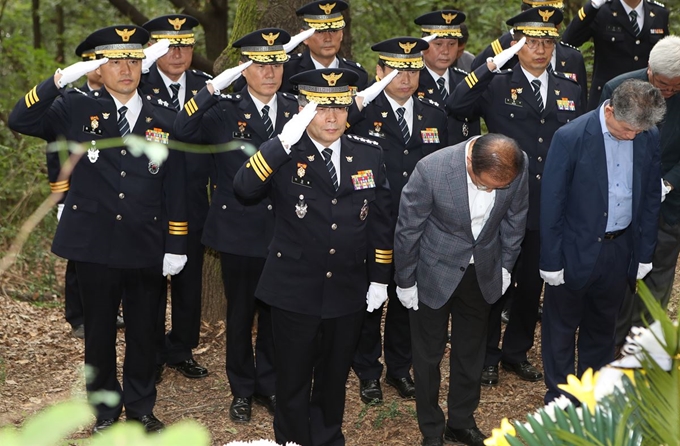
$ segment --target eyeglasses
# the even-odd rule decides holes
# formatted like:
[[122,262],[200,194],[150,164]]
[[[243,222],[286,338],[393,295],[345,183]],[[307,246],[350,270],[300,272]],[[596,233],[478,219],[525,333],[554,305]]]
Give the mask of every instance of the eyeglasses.
[[491,187],[487,186],[480,182],[479,177],[479,176],[474,170],[474,166],[472,169],[473,177],[471,177],[473,183],[479,191],[489,192],[495,190],[506,190],[510,188],[510,184],[504,185],[506,186],[495,187]]
[[555,45],[555,40],[551,38],[540,38],[542,39],[535,38],[525,40],[525,44],[529,49],[533,50],[537,49],[539,45],[546,49],[553,48]]
[[[650,68],[649,72],[650,82],[655,87],[662,91],[673,93],[676,93],[680,92],[680,77],[671,78],[655,75]],[[672,82],[673,84],[669,83]]]

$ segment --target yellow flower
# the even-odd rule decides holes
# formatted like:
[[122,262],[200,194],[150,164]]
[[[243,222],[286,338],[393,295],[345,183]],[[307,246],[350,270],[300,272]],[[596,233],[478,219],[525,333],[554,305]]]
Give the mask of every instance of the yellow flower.
[[587,406],[591,413],[594,413],[596,404],[595,393],[595,384],[599,377],[599,372],[593,373],[592,368],[588,368],[584,373],[580,381],[575,375],[569,375],[567,378],[567,384],[558,384],[558,388],[569,393],[578,399],[583,404]]
[[507,418],[503,418],[501,422],[501,427],[493,429],[491,437],[484,440],[484,444],[487,446],[509,446],[509,442],[506,440],[505,435],[508,434],[512,436],[516,436],[516,431],[513,425],[509,422]]

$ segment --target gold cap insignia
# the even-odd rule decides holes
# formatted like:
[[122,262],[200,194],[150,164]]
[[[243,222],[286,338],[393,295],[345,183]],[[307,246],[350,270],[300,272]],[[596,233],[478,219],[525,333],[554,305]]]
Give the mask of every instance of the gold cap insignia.
[[541,10],[539,8],[538,12],[541,17],[542,17],[543,21],[544,22],[548,22],[550,18],[554,13],[556,11],[551,11],[545,10],[547,11]]
[[399,42],[399,46],[404,50],[404,54],[410,54],[411,50],[417,45],[417,42],[411,42],[413,43],[405,42],[406,43]]
[[116,33],[121,37],[123,42],[128,42],[130,38],[136,31],[136,29],[129,30],[126,28],[122,30],[115,29]]
[[450,13],[446,14],[442,13],[442,17],[445,21],[447,25],[450,24],[451,24],[452,20],[456,18],[457,16],[457,14],[452,14]]
[[168,18],[168,22],[173,26],[175,31],[179,31],[180,30],[182,25],[186,22],[186,18],[180,19],[181,18],[171,19]]
[[272,45],[274,45],[276,39],[279,37],[280,33],[274,34],[270,32],[271,33],[267,34],[262,33],[261,35],[266,42],[267,40],[267,44],[271,46]]
[[329,75],[322,74],[322,77],[328,82],[328,86],[335,86],[337,81],[343,76],[343,73],[338,74],[334,73],[327,74]]
[[323,5],[324,4],[319,4],[319,8],[323,10],[326,15],[332,14],[331,13],[332,11],[336,5],[336,3],[330,4],[331,3]]

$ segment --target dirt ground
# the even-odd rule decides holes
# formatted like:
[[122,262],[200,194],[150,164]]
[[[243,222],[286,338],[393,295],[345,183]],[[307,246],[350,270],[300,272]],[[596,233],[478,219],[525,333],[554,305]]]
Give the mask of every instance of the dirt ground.
[[[65,322],[62,305],[40,307],[13,299],[5,292],[0,292],[0,426],[11,423],[18,426],[28,416],[53,403],[84,393],[82,370],[84,349],[82,341],[71,336],[70,326]],[[263,407],[254,404],[252,422],[245,424],[233,423],[228,416],[228,408],[232,398],[225,372],[225,331],[224,322],[212,325],[202,324],[200,347],[194,352],[195,359],[210,370],[210,376],[199,380],[189,380],[173,370],[166,370],[159,386],[155,415],[167,424],[186,418],[192,418],[209,428],[214,445],[222,445],[232,440],[273,439],[272,418]],[[361,403],[358,393],[358,380],[352,372],[348,381],[344,427],[343,431],[349,446],[392,445],[412,446],[420,444],[421,437],[415,416],[415,402],[402,400],[393,388],[383,384],[385,403],[371,408]],[[526,414],[542,406],[545,389],[543,382],[529,383],[501,370],[499,385],[493,388],[482,388],[481,402],[476,415],[478,426],[486,434],[499,425],[503,417],[524,419]],[[441,405],[445,409],[448,386],[448,350],[442,365]],[[537,330],[536,344],[528,359],[540,368],[540,343]],[[119,373],[122,367],[124,331],[120,329],[118,339]],[[88,437],[91,425],[77,432],[73,439]],[[678,292],[676,288],[672,302],[672,313],[676,312]]]

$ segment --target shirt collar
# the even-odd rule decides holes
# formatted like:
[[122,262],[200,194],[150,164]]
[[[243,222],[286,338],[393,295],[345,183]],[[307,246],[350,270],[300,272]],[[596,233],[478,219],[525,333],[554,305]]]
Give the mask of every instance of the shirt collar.
[[180,84],[180,89],[185,88],[186,72],[182,73],[181,77],[176,81],[173,81],[159,69],[156,67],[168,91],[171,91],[170,86],[172,84]]
[[644,0],[642,0],[635,8],[631,8],[624,0],[620,2],[624,9],[626,13],[626,15],[629,15],[632,10],[636,11],[638,15],[638,17],[643,17],[644,15],[644,10],[643,6]]
[[315,59],[310,52],[310,57],[316,69],[333,68],[339,68],[339,61],[337,57],[335,57],[332,63],[327,67],[322,64]]
[[270,110],[270,114],[273,109],[275,109],[276,105],[277,96],[274,94],[269,102],[265,104],[255,97],[254,95],[250,94],[250,92],[248,89],[248,93],[253,101],[259,113],[260,112],[261,113],[262,108],[266,105],[268,105]]
[[134,96],[124,104],[120,102],[117,98],[112,95],[112,97],[116,106],[116,110],[121,109],[119,108],[124,105],[129,109],[126,113],[131,115],[133,114],[137,115],[141,111],[142,105],[142,101],[141,97],[137,91],[136,91]]
[[406,101],[404,105],[400,105],[394,100],[386,93],[385,92],[385,96],[390,104],[396,116],[396,113],[397,109],[402,107],[406,109],[406,113],[410,113],[412,111],[413,107],[413,98],[412,96]]
[[608,136],[611,137],[611,134],[607,127],[605,119],[604,109],[606,105],[610,103],[610,100],[606,100],[606,101],[602,103],[599,109],[599,117],[601,126],[601,130],[604,136]]
[[321,155],[323,151],[326,148],[330,148],[333,152],[334,154],[339,152],[341,149],[341,138],[339,138],[328,146],[325,146],[315,140],[310,136],[310,139]]
[[541,86],[546,86],[547,89],[548,79],[548,74],[546,70],[544,70],[542,74],[538,77],[536,77],[532,74],[530,73],[526,70],[520,65],[520,67],[525,76],[529,82],[530,84],[532,80],[537,79],[541,82]]
[[445,84],[448,88],[449,82],[449,72],[448,68],[444,73],[445,74],[440,76],[440,75],[432,70],[426,65],[425,66],[425,67],[432,77],[436,83],[440,77],[442,77],[446,80]]

